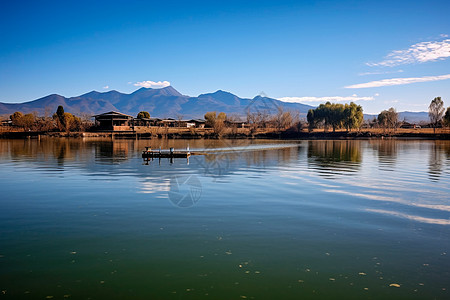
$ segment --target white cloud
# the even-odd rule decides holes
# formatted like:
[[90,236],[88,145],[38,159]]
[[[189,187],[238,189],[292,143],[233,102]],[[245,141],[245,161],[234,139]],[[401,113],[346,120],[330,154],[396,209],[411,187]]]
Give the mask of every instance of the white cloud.
[[314,102],[318,102],[317,103],[330,101],[331,102],[347,102],[366,101],[370,101],[374,100],[374,97],[361,97],[354,94],[355,95],[349,96],[341,96],[319,97],[285,97],[279,98],[277,99],[284,102],[295,103]]
[[379,95],[379,93],[375,93],[374,96],[378,97]]
[[377,81],[373,81],[365,83],[351,85],[349,86],[344,87],[346,88],[351,88],[355,89],[364,88],[368,88],[388,86],[401,85],[416,83],[421,82],[437,81],[441,80],[450,79],[450,74],[446,74],[448,75],[434,76],[415,77],[409,78],[399,78],[385,79]]
[[366,65],[373,67],[391,67],[405,64],[422,63],[432,61],[441,60],[450,57],[450,39],[445,39],[440,41],[421,42],[410,46],[407,50],[397,50],[393,51],[387,55],[383,61],[375,63],[366,63]]
[[170,86],[170,82],[166,81],[160,81],[156,82],[152,81],[144,81],[140,82],[134,83],[134,86],[138,86],[148,88],[163,88],[169,86]]
[[394,71],[385,71],[369,72],[360,73],[357,75],[361,76],[370,75],[379,75],[384,74],[401,73],[405,71],[402,70],[398,70]]
[[109,89],[109,86],[107,85],[102,88],[104,89]]

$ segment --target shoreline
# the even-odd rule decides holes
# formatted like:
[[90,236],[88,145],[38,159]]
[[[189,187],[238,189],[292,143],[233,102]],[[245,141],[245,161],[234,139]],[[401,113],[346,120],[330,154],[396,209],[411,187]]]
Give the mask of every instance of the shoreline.
[[296,139],[309,140],[356,140],[379,139],[417,139],[440,140],[450,140],[450,132],[444,132],[430,133],[426,132],[400,132],[388,133],[364,131],[358,132],[348,132],[344,131],[330,132],[317,131],[315,132],[283,132],[279,133],[273,132],[268,132],[252,134],[229,134],[219,135],[212,133],[205,133],[201,134],[195,133],[178,132],[162,134],[143,133],[133,132],[102,132],[97,132],[5,132],[0,132],[0,139],[39,139],[43,137],[68,138],[95,138],[99,137],[117,139],[158,139],[162,138],[173,139],[266,139],[292,140]]

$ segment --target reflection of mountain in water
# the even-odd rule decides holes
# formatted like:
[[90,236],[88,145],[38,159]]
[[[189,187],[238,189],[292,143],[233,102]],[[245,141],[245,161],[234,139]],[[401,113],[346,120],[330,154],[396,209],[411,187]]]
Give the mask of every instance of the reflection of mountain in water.
[[322,176],[331,176],[339,174],[350,174],[359,171],[362,159],[361,156],[361,143],[358,141],[348,141],[327,140],[325,141],[308,141],[308,164],[309,168],[317,170]]

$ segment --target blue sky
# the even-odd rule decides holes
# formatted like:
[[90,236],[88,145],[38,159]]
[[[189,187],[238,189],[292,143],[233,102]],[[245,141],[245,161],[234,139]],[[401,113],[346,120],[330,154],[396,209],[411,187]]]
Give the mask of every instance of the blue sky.
[[375,113],[393,106],[400,111],[425,111],[433,97],[442,96],[446,106],[450,106],[450,1],[244,1],[222,1],[2,1],[0,8],[0,102],[24,102],[55,93],[68,97],[80,95],[92,90],[105,91],[113,89],[128,93],[142,86],[163,86],[169,83],[183,94],[192,96],[221,89],[234,93],[241,97],[253,97],[263,92],[270,97],[316,105],[326,100],[344,102],[353,100],[362,105],[366,113]]

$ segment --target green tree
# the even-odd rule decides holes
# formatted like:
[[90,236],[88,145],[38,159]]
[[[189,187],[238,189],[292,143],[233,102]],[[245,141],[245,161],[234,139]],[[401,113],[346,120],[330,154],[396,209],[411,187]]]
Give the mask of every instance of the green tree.
[[150,118],[150,114],[146,111],[142,111],[138,113],[137,116],[138,119],[148,119]]
[[58,127],[60,131],[66,130],[65,129],[66,127],[64,114],[65,114],[63,106],[59,105],[56,112],[53,116],[53,117],[57,122]]
[[436,130],[436,128],[441,121],[443,117],[445,109],[444,107],[444,103],[441,97],[435,97],[431,102],[429,106],[429,110],[428,114],[430,119],[430,121],[434,129],[434,133]]
[[316,126],[315,115],[315,110],[310,108],[307,114],[307,119],[309,132],[310,131],[311,133]]
[[344,126],[349,130],[353,129],[360,128],[363,122],[364,117],[362,108],[360,105],[356,105],[353,101],[349,104],[345,104],[344,109]]
[[378,119],[378,124],[385,129],[394,129],[397,127],[398,123],[398,114],[395,109],[391,107],[389,110],[385,110],[381,112],[378,116],[377,121]]

